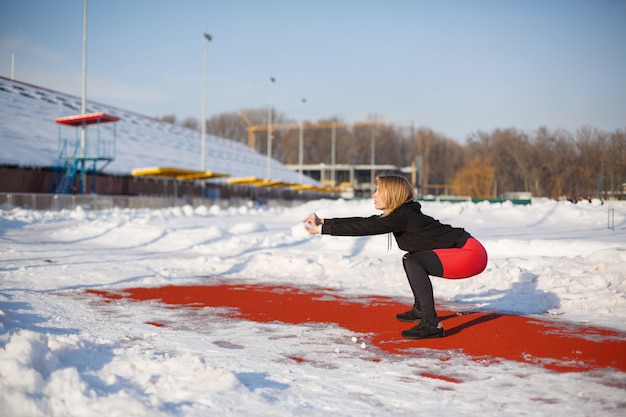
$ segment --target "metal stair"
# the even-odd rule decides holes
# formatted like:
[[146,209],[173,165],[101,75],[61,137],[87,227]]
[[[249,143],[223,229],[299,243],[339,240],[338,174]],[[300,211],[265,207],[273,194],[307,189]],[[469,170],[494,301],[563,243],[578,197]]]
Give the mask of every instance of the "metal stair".
[[[62,137],[59,127],[58,149],[59,149],[57,164],[55,168],[48,187],[49,192],[61,194],[77,193],[84,194],[87,189],[85,182],[87,173],[93,174],[93,185],[91,192],[95,192],[97,174],[115,158],[115,132],[113,128],[113,139],[105,140],[100,138],[100,124],[118,121],[118,117],[101,113],[91,113],[57,118],[55,123],[77,128],[75,138],[71,140]],[[97,138],[88,138],[86,131],[87,125],[95,125]],[[77,174],[80,174],[79,189],[73,189]],[[97,170],[98,163],[104,164]],[[78,137],[82,130],[82,137]]]
[[65,160],[65,166],[62,172],[60,180],[57,183],[55,189],[55,193],[67,194],[71,192],[71,187],[74,182],[77,170],[77,166],[78,162],[75,158]]

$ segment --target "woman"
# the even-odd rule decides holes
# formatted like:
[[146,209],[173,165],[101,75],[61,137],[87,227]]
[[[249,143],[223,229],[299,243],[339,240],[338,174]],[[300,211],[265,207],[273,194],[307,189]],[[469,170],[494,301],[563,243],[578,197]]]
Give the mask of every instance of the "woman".
[[376,191],[373,195],[375,208],[384,212],[370,217],[357,217],[321,219],[314,213],[309,214],[303,221],[308,232],[312,234],[326,234],[338,236],[360,236],[393,233],[399,248],[407,252],[403,257],[403,265],[415,299],[413,309],[396,315],[397,319],[403,322],[420,322],[417,326],[402,332],[402,336],[411,339],[443,337],[445,333],[436,313],[432,286],[429,275],[451,279],[466,278],[479,274],[485,269],[487,262],[487,254],[482,244],[463,229],[450,226],[422,213],[420,203],[415,201],[415,192],[405,177],[398,175],[381,175],[376,178]]

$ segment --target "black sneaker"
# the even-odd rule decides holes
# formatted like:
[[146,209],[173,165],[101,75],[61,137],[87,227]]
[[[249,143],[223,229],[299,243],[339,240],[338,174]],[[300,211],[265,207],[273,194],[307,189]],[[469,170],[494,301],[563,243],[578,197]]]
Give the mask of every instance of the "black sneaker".
[[425,320],[422,320],[418,325],[410,329],[402,331],[402,336],[409,339],[417,339],[436,338],[445,337],[445,332],[440,322],[437,327],[434,326]]
[[419,322],[422,316],[421,311],[414,307],[413,308],[413,309],[404,313],[397,314],[396,316],[398,321],[405,322]]

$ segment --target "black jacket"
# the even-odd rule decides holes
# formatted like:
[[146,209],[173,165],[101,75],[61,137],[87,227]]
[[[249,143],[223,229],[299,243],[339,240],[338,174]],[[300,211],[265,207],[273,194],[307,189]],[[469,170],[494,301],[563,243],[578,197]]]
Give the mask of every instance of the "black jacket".
[[463,229],[450,226],[422,213],[420,202],[409,202],[399,207],[387,216],[376,215],[369,217],[358,217],[325,219],[322,228],[322,234],[328,234],[338,236],[360,236],[393,233],[399,248],[410,253],[434,249],[462,247],[471,235]]

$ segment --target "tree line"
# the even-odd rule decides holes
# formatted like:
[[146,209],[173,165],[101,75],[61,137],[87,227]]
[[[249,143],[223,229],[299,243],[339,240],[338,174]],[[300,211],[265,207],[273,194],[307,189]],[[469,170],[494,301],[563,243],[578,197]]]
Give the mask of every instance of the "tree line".
[[[506,192],[517,191],[531,192],[533,196],[542,196],[558,199],[579,199],[596,197],[601,192],[601,198],[625,198],[624,187],[626,180],[626,131],[621,129],[609,132],[587,126],[572,132],[560,129],[551,131],[543,126],[530,133],[513,128],[497,129],[490,132],[479,131],[469,134],[463,144],[429,128],[382,123],[365,126],[345,126],[340,119],[326,119],[316,122],[327,124],[335,121],[340,126],[335,129],[335,163],[340,164],[369,164],[372,160],[372,142],[374,146],[375,163],[407,167],[417,162],[420,169],[419,185],[423,193],[464,195],[474,198],[497,198]],[[207,133],[248,144],[248,123],[258,125],[267,123],[267,108],[242,110],[247,121],[236,112],[219,114],[206,120]],[[331,129],[304,129],[303,164],[331,163],[332,157]],[[299,164],[299,128],[273,131],[272,157],[286,164]],[[178,122],[175,116],[165,116],[160,119],[200,131],[200,122],[192,117]],[[267,151],[267,131],[256,133],[255,149],[264,155]],[[298,124],[279,112],[273,112],[273,124]],[[374,122],[381,119],[371,115],[370,120]],[[313,123],[306,121],[305,126]]]

